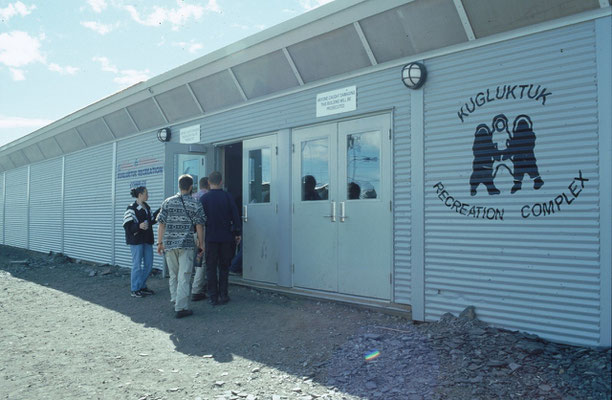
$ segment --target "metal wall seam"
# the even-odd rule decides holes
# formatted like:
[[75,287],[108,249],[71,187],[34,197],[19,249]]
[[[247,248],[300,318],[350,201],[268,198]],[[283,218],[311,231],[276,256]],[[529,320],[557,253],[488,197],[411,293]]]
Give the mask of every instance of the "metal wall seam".
[[598,96],[599,142],[599,164],[601,180],[600,187],[600,225],[601,233],[600,237],[601,293],[601,319],[600,324],[601,346],[611,347],[612,342],[611,322],[612,258],[611,250],[612,236],[612,119],[610,112],[612,108],[612,79],[610,71],[612,71],[612,17],[595,20],[596,38]]
[[25,226],[26,232],[26,248],[30,250],[30,217],[31,211],[30,202],[31,170],[31,164],[27,164],[27,170],[26,193],[26,198],[27,206]]
[[2,238],[1,243],[5,245],[5,228],[6,224],[5,217],[6,193],[6,172],[2,172],[2,206],[0,209],[1,213],[0,220],[2,223]]
[[108,222],[108,216],[113,214],[110,186],[111,178],[108,172],[108,166],[112,159],[112,144],[109,143],[68,155],[65,164],[64,234],[65,240],[64,246],[66,254],[71,257],[101,263],[108,263],[111,258],[111,227]]
[[[48,252],[50,251],[61,252],[61,234],[58,235],[58,228],[62,223],[62,203],[61,199],[62,185],[62,158],[56,158],[31,165],[30,181],[29,212],[30,218],[29,225],[30,249],[41,252]],[[32,195],[32,193],[37,193],[37,188],[44,188],[44,196],[36,195]]]
[[61,183],[61,239],[61,253],[63,254],[65,250],[65,238],[64,240],[65,232],[65,162],[66,156],[61,157],[62,162]]
[[[153,211],[159,208],[164,198],[164,174],[173,172],[165,169],[165,155],[164,144],[158,141],[155,132],[145,134],[121,140],[117,142],[115,165],[113,197],[113,213],[112,224],[114,245],[114,264],[122,267],[131,268],[132,264],[130,248],[125,241],[125,232],[123,228],[123,217],[127,206],[136,201],[131,196],[130,191],[133,186],[146,186],[149,194],[148,203]],[[154,249],[154,268],[163,268],[163,258],[156,254]],[[155,224],[154,229],[154,237],[158,229]]]
[[[465,306],[474,305],[479,319],[511,329],[526,330],[548,339],[585,345],[600,344],[600,255],[599,170],[596,65],[594,21],[590,21],[430,60],[427,64],[429,80],[425,88],[425,320],[436,320],[445,312],[459,313]],[[531,126],[535,140],[535,161],[544,185],[535,189],[535,176],[525,175],[520,190],[510,193],[515,183],[511,172],[523,167],[509,159],[494,178],[494,184],[501,193],[491,195],[482,183],[471,194],[470,179],[474,177],[474,146],[484,129],[494,132],[499,151],[504,149],[517,127]],[[509,129],[495,129],[494,117],[504,115]],[[494,160],[493,170],[505,160]]]
[[[112,152],[111,179],[111,193],[112,205],[113,213],[109,216],[110,222],[114,227],[114,222],[115,216],[117,212],[116,205],[116,192],[117,154],[117,143],[116,140],[113,144]],[[115,266],[116,238],[116,229],[112,229],[111,234],[111,264]]]
[[413,319],[423,321],[425,317],[424,274],[424,238],[425,234],[424,205],[424,128],[424,90],[414,90],[411,96],[412,100],[411,141],[411,178],[412,216],[411,221],[412,255],[411,259],[412,275],[412,291],[411,302]]

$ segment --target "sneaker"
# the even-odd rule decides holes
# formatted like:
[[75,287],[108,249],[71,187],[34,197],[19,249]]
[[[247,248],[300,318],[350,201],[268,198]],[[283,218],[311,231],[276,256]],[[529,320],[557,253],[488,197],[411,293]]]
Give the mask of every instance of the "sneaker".
[[238,270],[234,271],[235,270],[230,270],[229,273],[229,275],[238,276],[242,276],[242,270]]
[[140,298],[144,297],[142,293],[140,292],[142,291],[132,291],[131,293],[131,297],[135,297]]
[[176,312],[175,316],[177,319],[189,316],[193,314],[193,311],[188,309],[184,309],[186,310],[181,310]]
[[209,302],[210,305],[215,306],[219,305],[219,303],[216,298],[209,298],[208,302]]
[[204,293],[195,293],[197,294],[192,294],[191,299],[191,301],[198,301],[206,299],[206,294]]
[[152,290],[145,287],[140,290],[141,293],[145,295],[152,295],[156,293]]
[[220,305],[227,304],[230,300],[229,296],[220,296],[218,302]]

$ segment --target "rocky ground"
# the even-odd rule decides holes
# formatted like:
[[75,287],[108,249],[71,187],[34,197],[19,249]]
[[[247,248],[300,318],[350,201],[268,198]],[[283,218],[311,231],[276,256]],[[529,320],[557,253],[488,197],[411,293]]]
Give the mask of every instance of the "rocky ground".
[[[113,266],[95,266],[76,262],[60,255],[48,256],[0,245],[0,399],[186,399],[235,400],[348,399],[611,399],[611,351],[549,343],[535,336],[493,328],[477,319],[477,310],[468,307],[458,318],[448,314],[439,322],[415,324],[406,319],[344,305],[279,295],[238,286],[230,287],[231,303],[215,308],[204,302],[193,303],[194,316],[176,321],[170,304],[166,278],[151,276],[148,286],[158,293],[138,300],[129,296],[129,271]],[[367,361],[364,356],[377,351],[379,356]]]

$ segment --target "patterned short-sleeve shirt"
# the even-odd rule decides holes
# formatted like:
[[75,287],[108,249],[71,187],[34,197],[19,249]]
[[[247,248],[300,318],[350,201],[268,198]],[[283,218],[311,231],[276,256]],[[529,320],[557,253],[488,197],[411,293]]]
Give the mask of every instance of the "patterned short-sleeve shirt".
[[205,221],[205,215],[201,203],[188,194],[182,196],[178,193],[168,198],[162,203],[160,212],[157,218],[158,223],[165,224],[165,231],[163,239],[163,243],[166,250],[182,248],[195,248],[195,244],[193,232],[193,224],[199,224],[204,225]]

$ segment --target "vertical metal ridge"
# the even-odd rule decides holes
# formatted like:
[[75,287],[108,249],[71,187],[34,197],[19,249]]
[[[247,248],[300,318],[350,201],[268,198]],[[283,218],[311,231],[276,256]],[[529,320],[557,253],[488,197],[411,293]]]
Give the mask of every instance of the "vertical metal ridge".
[[411,199],[412,203],[411,212],[411,256],[412,278],[412,311],[413,319],[421,321],[425,320],[425,232],[424,165],[424,103],[424,90],[416,90],[411,92],[411,128],[410,132],[411,142]]
[[601,321],[600,326],[601,346],[610,346],[612,341],[611,320],[612,251],[610,245],[612,241],[612,141],[610,134],[612,130],[612,118],[610,114],[612,107],[612,78],[610,74],[612,67],[612,36],[611,17],[595,20],[596,37],[598,106],[599,132],[599,173],[601,178],[600,185],[600,226],[601,232],[600,236],[601,294]]
[[[116,205],[116,183],[117,155],[117,151],[118,143],[114,141],[112,149],[112,164],[110,169],[111,171],[111,205],[113,212],[109,215],[110,222],[113,226],[115,225]],[[111,229],[111,264],[115,264],[116,237],[115,233],[117,229]]]

